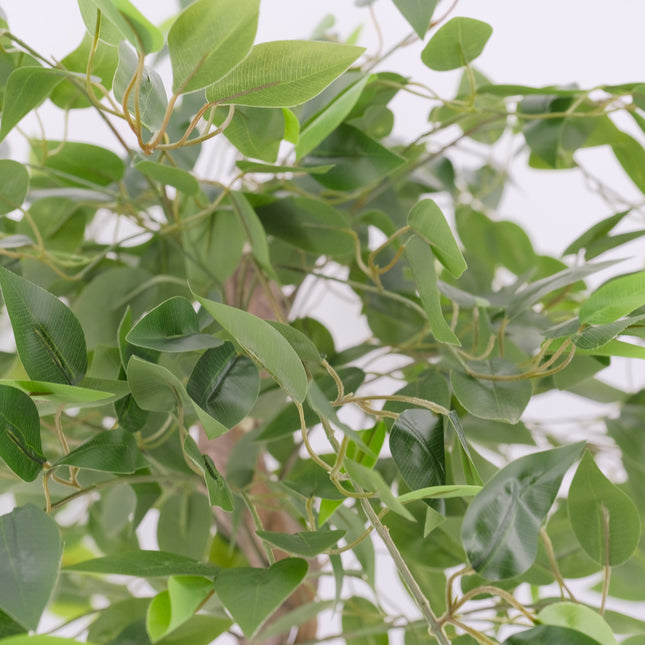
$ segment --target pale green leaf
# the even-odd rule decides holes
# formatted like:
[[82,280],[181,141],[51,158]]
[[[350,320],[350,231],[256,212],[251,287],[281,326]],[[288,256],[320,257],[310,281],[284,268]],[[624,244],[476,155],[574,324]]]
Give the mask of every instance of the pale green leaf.
[[538,613],[538,617],[541,622],[548,625],[553,625],[570,628],[583,633],[596,640],[601,645],[617,645],[617,641],[610,627],[600,614],[583,604],[570,602],[558,602],[547,606]]
[[460,68],[470,63],[480,55],[492,33],[492,27],[486,23],[472,18],[456,17],[444,24],[433,36],[421,54],[421,58],[425,65],[434,70],[445,71]]
[[645,271],[620,276],[605,283],[590,295],[582,304],[580,308],[579,317],[581,322],[591,324],[603,324],[612,322],[630,313],[645,304]]
[[139,161],[134,166],[137,170],[150,178],[163,184],[171,186],[188,195],[195,195],[199,190],[199,184],[194,175],[187,171],[176,167],[150,161]]
[[[29,175],[25,166],[17,161],[6,159],[0,159],[0,215],[4,215],[20,207],[23,203],[26,196],[29,184]],[[6,245],[11,238],[16,236],[11,236],[3,240],[3,248],[12,248]],[[22,242],[18,241],[18,246],[24,245],[24,239]],[[33,244],[33,240],[29,240],[28,244]]]

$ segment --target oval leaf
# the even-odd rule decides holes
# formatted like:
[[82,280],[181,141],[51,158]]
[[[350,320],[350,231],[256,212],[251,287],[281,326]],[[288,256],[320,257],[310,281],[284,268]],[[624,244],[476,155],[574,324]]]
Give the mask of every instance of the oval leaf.
[[520,575],[530,568],[536,558],[539,529],[554,501],[564,474],[582,452],[584,444],[578,443],[552,450],[535,453],[518,459],[505,467],[489,480],[467,509],[462,526],[462,543],[472,567],[481,575],[490,580],[499,580]]
[[471,18],[457,17],[450,20],[435,33],[421,54],[421,58],[424,64],[430,68],[439,71],[445,71],[459,68],[468,64],[479,56],[483,50],[493,31],[491,26],[484,22]]
[[595,324],[603,324],[612,322],[626,315],[645,304],[645,270],[637,273],[622,276],[614,279],[602,285],[586,299],[580,307],[579,318],[582,323]]
[[236,104],[263,107],[290,107],[306,102],[318,94],[349,67],[363,52],[365,48],[321,42],[292,40],[263,43],[255,46],[244,60],[225,77],[207,89],[207,100],[224,104]]
[[0,384],[0,456],[9,467],[24,481],[33,481],[39,474],[47,460],[42,450],[40,431],[40,421],[37,408],[29,396],[15,388]]
[[3,268],[0,268],[0,285],[14,333],[18,353],[25,370],[32,379],[72,385],[76,385],[83,377],[87,368],[86,342],[82,327],[70,309],[54,296],[31,282]]
[[253,360],[263,368],[298,402],[302,402],[307,394],[308,382],[306,373],[298,355],[285,338],[265,321],[245,311],[196,296],[205,309],[242,348]]
[[198,0],[187,7],[179,15],[168,32],[168,46],[173,72],[173,92],[178,93],[195,91],[210,85],[224,76],[245,58],[252,46],[256,35],[259,10],[259,0]]
[[596,612],[589,607],[581,604],[570,602],[558,602],[547,606],[537,614],[541,622],[546,624],[570,628],[586,634],[597,641],[602,645],[617,645],[617,641],[613,634],[612,630],[605,620]]
[[[29,184],[29,176],[27,171],[23,164],[7,159],[2,159],[0,162],[0,215],[4,215],[20,207],[23,203],[26,196]],[[3,240],[3,248],[9,248],[13,247],[33,244],[32,240],[23,236],[12,236]],[[6,109],[6,106],[2,122],[4,124]],[[10,239],[15,240],[10,244]]]
[[587,450],[577,470],[570,487],[568,498],[569,517],[576,537],[587,554],[598,563],[613,566],[621,564],[631,557],[639,543],[640,537],[640,521],[638,511],[631,499],[626,494],[607,479],[597,466],[591,454]]
[[46,606],[57,579],[62,553],[62,543],[58,527],[52,518],[32,504],[14,509],[11,513],[0,516],[0,605],[0,609],[26,628],[32,630],[37,628],[41,616]]

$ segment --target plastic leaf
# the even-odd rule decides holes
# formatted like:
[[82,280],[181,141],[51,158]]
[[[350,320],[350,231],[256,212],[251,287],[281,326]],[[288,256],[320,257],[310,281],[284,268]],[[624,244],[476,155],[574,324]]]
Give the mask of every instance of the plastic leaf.
[[579,631],[565,627],[549,625],[541,625],[531,629],[517,633],[504,641],[504,645],[600,645],[599,641]]
[[[20,207],[23,203],[26,196],[29,184],[29,175],[24,165],[15,161],[7,159],[0,159],[0,215],[4,215]],[[8,245],[9,237],[3,240],[3,248],[11,248],[12,245]],[[25,244],[25,240],[17,240],[15,246],[21,246]],[[31,238],[27,244],[33,244]]]
[[210,504],[213,506],[217,506],[228,512],[233,511],[233,497],[227,482],[219,472],[210,456],[201,454],[199,448],[190,435],[187,435],[184,441],[184,452],[201,471],[204,477],[208,492]]
[[394,4],[412,27],[421,40],[423,40],[430,26],[431,19],[439,0],[393,0]]
[[491,26],[484,22],[472,18],[456,17],[444,24],[433,36],[421,54],[421,58],[425,65],[432,69],[439,71],[445,71],[459,68],[468,64],[478,57],[482,52],[493,31]]
[[347,533],[343,530],[322,530],[310,532],[300,532],[292,534],[260,530],[255,532],[261,539],[282,550],[288,553],[308,558],[318,555],[327,549],[331,547]]
[[570,602],[558,602],[549,605],[538,613],[538,618],[543,624],[565,627],[579,631],[598,641],[602,645],[617,645],[617,641],[610,627],[600,614],[589,607],[582,604]]
[[581,322],[591,324],[602,324],[612,322],[630,313],[645,304],[645,271],[621,276],[602,285],[587,298],[580,307],[579,317]]
[[137,170],[152,179],[166,185],[172,186],[178,190],[188,195],[195,195],[199,190],[199,184],[196,178],[192,174],[185,170],[171,166],[151,161],[141,161],[133,165]]

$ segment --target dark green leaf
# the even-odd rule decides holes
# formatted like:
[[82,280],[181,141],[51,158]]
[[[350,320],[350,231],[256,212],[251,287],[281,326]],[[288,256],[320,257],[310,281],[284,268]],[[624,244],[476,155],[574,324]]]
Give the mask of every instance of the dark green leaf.
[[0,385],[0,456],[9,467],[22,479],[26,481],[33,481],[38,475],[47,460],[42,450],[40,431],[40,421],[38,411],[31,398],[19,390],[5,385]]
[[279,561],[265,569],[239,567],[220,571],[215,581],[215,590],[222,603],[240,627],[247,638],[252,637],[265,621],[302,582],[307,573],[308,567],[306,561],[298,558],[290,558]]
[[445,71],[459,68],[468,64],[480,55],[492,33],[492,27],[486,23],[472,18],[457,17],[451,19],[435,33],[421,54],[421,58],[425,65],[432,69],[439,71]]
[[539,530],[554,501],[564,475],[568,469],[580,455],[585,444],[577,443],[568,446],[532,454],[516,460],[502,469],[489,480],[467,509],[462,526],[462,541],[472,567],[481,575],[490,580],[499,580],[520,575],[529,569],[536,557]]
[[[20,207],[23,203],[26,196],[29,184],[29,175],[24,165],[12,160],[6,159],[0,159],[0,215],[4,215]],[[11,248],[6,246],[8,239],[2,240],[5,244],[4,248]],[[4,123],[4,115],[1,123]],[[33,243],[30,239],[29,243]]]
[[87,359],[85,337],[79,321],[69,309],[57,298],[38,286],[1,267],[0,272],[0,285],[12,326],[19,356],[26,371],[32,379],[72,385],[76,385],[83,377],[87,368]]
[[139,460],[140,453],[137,448],[136,441],[132,434],[121,428],[109,431],[105,431],[88,440],[54,463],[54,465],[66,465],[84,469],[121,474],[127,474],[132,473],[140,467]]
[[0,517],[0,600],[0,609],[29,630],[35,630],[48,601],[57,579],[62,553],[62,541],[57,525],[52,518],[32,504],[14,509],[11,513]]
[[323,530],[311,532],[300,532],[292,534],[283,533],[260,530],[255,532],[261,539],[282,550],[288,553],[308,558],[314,557],[331,547],[347,533],[343,530]]

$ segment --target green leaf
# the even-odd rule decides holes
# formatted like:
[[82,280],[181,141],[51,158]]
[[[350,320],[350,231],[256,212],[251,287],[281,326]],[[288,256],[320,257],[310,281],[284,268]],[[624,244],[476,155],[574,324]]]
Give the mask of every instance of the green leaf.
[[416,204],[411,210],[408,216],[408,225],[423,239],[431,246],[436,257],[454,277],[458,278],[467,268],[466,263],[443,213],[434,201],[429,199],[424,199]]
[[2,116],[0,124],[0,141],[4,139],[23,118],[42,103],[51,93],[57,85],[63,81],[64,75],[59,71],[36,66],[23,66],[16,69],[12,72],[7,80],[4,92],[4,99],[2,107]]
[[470,497],[478,494],[482,487],[478,485],[441,485],[425,488],[421,488],[399,496],[398,499],[401,503],[407,503],[422,499],[436,499],[460,497]]
[[576,253],[582,249],[588,249],[590,245],[599,240],[606,238],[611,230],[627,216],[632,211],[626,210],[604,219],[594,225],[577,238],[563,251],[563,255]]
[[282,550],[288,553],[308,558],[318,555],[336,544],[347,532],[343,530],[322,530],[310,532],[300,532],[292,534],[260,530],[255,532],[261,539]]
[[0,457],[23,481],[33,481],[39,474],[47,460],[42,449],[40,431],[40,421],[38,411],[31,398],[19,390],[5,385],[0,385]]
[[82,444],[54,463],[54,465],[66,465],[78,468],[120,474],[127,474],[132,473],[140,467],[139,460],[140,454],[137,448],[136,441],[132,434],[122,429],[118,428],[110,431],[103,431]]
[[[26,196],[29,184],[29,175],[24,165],[8,159],[0,159],[0,215],[4,215],[20,207],[23,203]],[[2,122],[4,125],[4,115]],[[7,239],[3,240],[6,244]],[[8,248],[5,244],[4,248]]]
[[177,296],[166,300],[148,313],[135,324],[126,336],[126,341],[136,346],[167,352],[184,352],[216,347],[222,344],[220,340],[208,335],[200,333],[198,317],[190,302],[185,298]]
[[572,527],[577,538],[586,553],[597,562],[606,565],[613,566],[621,564],[631,557],[638,545],[640,537],[640,521],[638,511],[629,496],[608,480],[596,465],[591,454],[587,451],[579,465],[570,487],[568,497],[568,508]]
[[[25,635],[20,635],[0,640],[3,645],[78,645],[78,641],[73,639],[56,637],[44,635],[33,635],[29,636]],[[94,645],[89,641],[84,641],[85,645]]]
[[457,438],[462,468],[466,479],[467,484],[479,486],[483,483],[482,479],[474,462],[467,439],[464,432],[459,416],[453,409],[444,419],[444,425],[451,425]]
[[197,614],[170,634],[158,641],[159,645],[208,645],[215,639],[223,633],[228,631],[232,625],[232,621],[224,617],[201,614]]
[[6,269],[0,267],[0,285],[12,326],[19,356],[26,371],[32,379],[74,385],[82,379],[87,369],[87,359],[85,337],[79,321],[69,309],[60,300],[43,289]]
[[239,626],[246,637],[251,638],[266,620],[300,584],[306,576],[308,568],[306,561],[298,558],[286,558],[265,569],[240,567],[220,571],[215,581],[215,590],[222,603]]
[[410,238],[406,245],[406,254],[410,263],[414,280],[421,299],[422,304],[427,316],[432,333],[438,341],[459,346],[461,343],[446,321],[443,315],[434,262],[434,255],[429,245],[423,240],[415,235]]
[[421,40],[424,39],[429,28],[434,11],[438,3],[438,0],[393,0],[395,5],[414,30]]
[[247,312],[197,296],[197,298],[204,308],[242,348],[252,359],[264,369],[298,402],[302,402],[306,395],[308,387],[307,375],[298,355],[285,338],[265,321]]
[[493,31],[491,26],[484,22],[472,18],[456,17],[444,24],[433,36],[422,52],[421,57],[423,63],[431,69],[439,71],[445,71],[459,68],[469,64],[481,54]]
[[518,633],[505,640],[503,645],[600,645],[599,641],[579,631],[565,627],[548,625],[541,625]]
[[185,389],[181,382],[165,367],[144,360],[132,355],[128,363],[127,370],[127,377],[134,399],[142,409],[161,412],[169,412],[174,410],[187,400]]
[[391,428],[389,443],[391,454],[403,479],[412,491],[425,488],[440,486],[446,484],[446,473],[443,422],[437,422],[437,417],[428,410],[422,409],[409,409],[401,413]]
[[602,285],[587,298],[580,307],[579,316],[581,322],[591,324],[602,324],[612,322],[626,315],[645,304],[645,271],[621,276],[611,280]]
[[581,632],[594,639],[601,645],[617,645],[617,641],[609,625],[597,612],[582,604],[569,602],[558,602],[547,606],[538,613],[538,618],[543,624],[565,627]]
[[247,357],[238,355],[232,343],[228,342],[218,347],[207,350],[200,358],[193,370],[186,387],[189,396],[205,411],[227,428],[232,428],[248,415],[257,400],[260,386],[260,378],[258,370],[254,363]]
[[272,174],[291,173],[324,174],[330,170],[334,165],[306,166],[291,166],[267,164],[244,160],[238,160],[235,165],[244,172],[270,173]]
[[183,448],[185,453],[203,474],[208,491],[210,504],[213,506],[217,506],[228,512],[232,512],[234,507],[232,494],[227,482],[217,469],[212,459],[209,455],[202,455],[196,443],[190,435],[186,435]]
[[[473,415],[482,418],[517,423],[532,396],[532,385],[527,379],[509,380],[491,380],[484,377],[478,378],[454,370],[451,374],[451,384],[454,394],[463,406]],[[469,367],[474,373],[490,376],[505,376],[518,374],[520,370],[512,363],[498,357],[484,361],[474,361],[469,363]]]
[[[110,402],[114,397],[119,398],[128,391],[127,384],[116,381],[101,381],[99,386],[116,385],[113,392],[100,391],[100,390],[43,381],[25,380],[0,379],[0,385],[4,385],[19,389],[34,398],[54,404],[64,404],[69,407],[87,407],[100,406]],[[93,384],[90,379],[83,379],[82,384]]]
[[291,107],[308,101],[319,93],[341,74],[363,53],[364,49],[359,47],[320,42],[292,40],[263,43],[252,48],[248,56],[224,78],[209,87],[206,92],[208,101],[223,104],[236,104],[263,107]]
[[296,146],[296,159],[300,159],[311,151],[345,120],[357,102],[370,77],[365,76],[345,90],[339,95],[301,130]]
[[206,578],[194,576],[171,576],[168,580],[168,589],[158,594],[152,600],[148,608],[146,619],[146,629],[153,644],[181,626],[191,617],[213,590],[213,581]]
[[65,566],[62,571],[71,571],[85,573],[106,574],[115,574],[146,578],[151,577],[164,577],[172,575],[214,576],[220,571],[219,567],[206,563],[202,563],[190,558],[178,554],[161,551],[141,550],[117,553],[96,559],[88,560]]
[[251,246],[251,250],[254,257],[263,269],[271,276],[274,274],[270,259],[267,240],[265,231],[255,211],[246,198],[243,193],[235,192],[231,192],[230,197],[233,207],[244,229],[247,238]]
[[204,555],[210,536],[210,531],[212,520],[212,511],[208,499],[200,492],[193,492],[185,491],[168,497],[159,509],[159,518],[156,531],[158,545],[161,550],[201,560]]
[[[139,85],[139,106],[141,122],[152,131],[159,129],[163,123],[168,101],[165,89],[160,74],[144,66]],[[119,103],[123,103],[124,98],[132,79],[136,73],[138,60],[136,53],[124,42],[120,42],[119,47],[119,63],[114,77],[113,90],[115,97]],[[135,103],[136,85],[129,91],[127,102],[127,109],[133,116],[136,112]]]
[[53,519],[37,507],[30,504],[25,506],[16,508],[10,513],[0,517],[0,601],[0,609],[29,630],[35,630],[56,583],[62,552],[62,542],[58,527]]
[[462,543],[474,570],[488,580],[499,580],[520,575],[529,569],[535,560],[537,552],[539,530],[554,501],[564,475],[583,450],[583,442],[555,449],[531,454],[516,460],[503,468],[489,480],[467,509],[461,531]]
[[[153,25],[127,0],[89,0],[103,15],[103,19],[107,19],[120,33],[127,40],[139,51],[146,54],[160,50],[165,42],[162,33]],[[95,33],[93,24],[89,33]],[[96,16],[93,21],[96,22]]]
[[181,12],[172,25],[168,34],[168,45],[173,75],[173,93],[191,92],[208,86],[223,77],[244,59],[251,49],[256,35],[259,10],[259,0],[220,0],[214,3],[210,0],[198,0],[187,7]]
[[[389,641],[386,631],[390,628],[382,612],[366,598],[354,596],[344,601],[342,616],[342,630],[347,636],[343,639],[346,645],[388,645]],[[350,634],[357,634],[352,638]]]
[[604,325],[589,327],[580,332],[575,334],[572,338],[577,347],[583,350],[593,350],[601,347],[620,334],[627,328],[645,319],[645,313],[644,315],[627,318],[608,323]]
[[140,161],[135,164],[134,168],[148,177],[165,185],[173,186],[178,190],[188,195],[196,195],[199,190],[199,184],[196,178],[189,172],[183,169],[151,161]]

